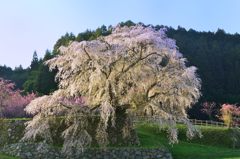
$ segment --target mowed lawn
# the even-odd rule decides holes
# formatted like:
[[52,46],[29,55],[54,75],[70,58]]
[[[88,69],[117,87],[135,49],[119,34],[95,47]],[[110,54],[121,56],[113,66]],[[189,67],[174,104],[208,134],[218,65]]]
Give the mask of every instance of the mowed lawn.
[[167,147],[172,154],[174,159],[240,159],[240,149],[235,149],[231,148],[231,141],[229,135],[229,130],[225,128],[203,127],[200,128],[204,136],[200,139],[197,138],[192,140],[187,140],[184,133],[186,129],[184,126],[179,126],[179,144],[169,145],[168,140],[165,132],[160,132],[156,126],[152,125],[138,125],[137,130],[139,137],[143,147],[148,147],[163,146]]

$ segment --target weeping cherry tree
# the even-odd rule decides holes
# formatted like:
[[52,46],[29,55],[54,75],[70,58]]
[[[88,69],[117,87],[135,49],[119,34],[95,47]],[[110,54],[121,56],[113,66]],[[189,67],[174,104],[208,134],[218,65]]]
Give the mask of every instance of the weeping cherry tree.
[[188,128],[187,136],[191,138],[198,132],[191,124],[187,117],[186,111],[192,104],[196,103],[200,96],[200,79],[196,76],[196,67],[188,67],[184,64],[186,60],[178,50],[175,41],[167,37],[164,29],[156,30],[150,26],[135,25],[137,26],[125,27],[116,26],[112,31],[112,34],[91,41],[73,42],[67,47],[60,47],[60,55],[50,60],[45,63],[52,69],[59,69],[56,78],[59,82],[59,89],[48,96],[40,97],[34,100],[27,106],[26,111],[31,114],[35,115],[33,119],[27,123],[26,131],[23,140],[32,140],[40,137],[47,141],[53,141],[53,132],[50,125],[61,118],[66,126],[62,132],[63,144],[63,151],[68,152],[73,146],[77,149],[81,149],[85,148],[95,141],[101,146],[121,142],[120,138],[124,141],[129,141],[133,144],[136,144],[136,135],[132,123],[132,117],[136,115],[143,115],[157,117],[155,122],[168,127],[169,139],[171,143],[177,142],[177,135],[176,122],[180,121],[186,124]]

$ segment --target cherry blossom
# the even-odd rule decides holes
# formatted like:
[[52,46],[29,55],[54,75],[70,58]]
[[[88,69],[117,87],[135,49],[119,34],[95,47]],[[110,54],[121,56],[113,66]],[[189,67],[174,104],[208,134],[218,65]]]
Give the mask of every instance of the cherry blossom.
[[[151,26],[147,27],[139,25],[128,27],[122,27],[118,26],[114,28],[112,34],[91,41],[73,42],[66,47],[62,46],[60,49],[60,55],[46,62],[50,69],[59,69],[56,78],[59,82],[59,89],[51,95],[38,98],[32,101],[26,108],[27,112],[37,114],[28,124],[24,140],[33,139],[38,135],[47,140],[51,139],[49,128],[49,122],[47,117],[52,116],[65,115],[70,122],[67,129],[63,132],[64,142],[64,151],[68,151],[67,147],[75,145],[78,148],[83,148],[90,145],[94,137],[101,146],[106,146],[114,137],[110,137],[108,132],[115,131],[117,135],[121,135],[128,142],[133,136],[134,130],[130,119],[132,115],[136,114],[156,116],[160,117],[166,124],[169,128],[169,136],[170,142],[177,142],[177,135],[176,122],[181,120],[189,127],[188,136],[191,137],[197,133],[187,118],[186,109],[191,107],[191,105],[197,102],[201,94],[200,91],[201,82],[196,73],[196,67],[188,67],[184,64],[186,60],[178,50],[175,41],[167,37],[163,29],[157,31]],[[99,115],[95,136],[90,135],[87,128],[89,124],[86,116],[90,116]],[[72,103],[65,102],[63,105],[63,99],[75,99],[79,97],[84,97],[84,105],[79,107]],[[73,114],[79,117],[73,118]],[[119,116],[119,112],[124,113]]]

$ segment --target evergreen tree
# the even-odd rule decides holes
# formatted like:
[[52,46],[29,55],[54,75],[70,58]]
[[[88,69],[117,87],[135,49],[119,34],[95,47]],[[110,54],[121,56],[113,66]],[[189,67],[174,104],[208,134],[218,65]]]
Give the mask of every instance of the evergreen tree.
[[35,67],[31,67],[30,72],[30,74],[24,84],[24,88],[25,92],[34,92],[40,94],[38,95],[43,95],[48,94],[57,89],[57,84],[55,81],[55,77],[56,71],[54,71],[50,72],[48,66],[45,65],[44,62],[54,57],[54,55],[48,50],[47,50],[43,59],[38,60],[38,62],[36,66],[36,69]]
[[38,67],[39,63],[38,56],[36,51],[34,51],[33,56],[30,67],[32,71],[33,70],[36,70]]

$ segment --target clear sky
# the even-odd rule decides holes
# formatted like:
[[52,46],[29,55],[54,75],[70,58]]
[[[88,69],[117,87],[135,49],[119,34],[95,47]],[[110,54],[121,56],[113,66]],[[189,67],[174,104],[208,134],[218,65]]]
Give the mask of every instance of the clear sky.
[[19,66],[21,63],[23,67],[29,66],[31,61],[34,50],[36,50],[40,58],[44,55],[46,49],[52,50],[54,42],[67,32],[73,32],[75,35],[88,29],[94,29],[102,25],[115,25],[122,21],[131,20],[135,22],[142,22],[146,24],[154,24],[167,25],[175,28],[179,25],[188,29],[191,28],[201,31],[216,31],[219,27],[230,33],[240,33],[240,0],[0,0],[0,65],[5,65],[12,67]]

